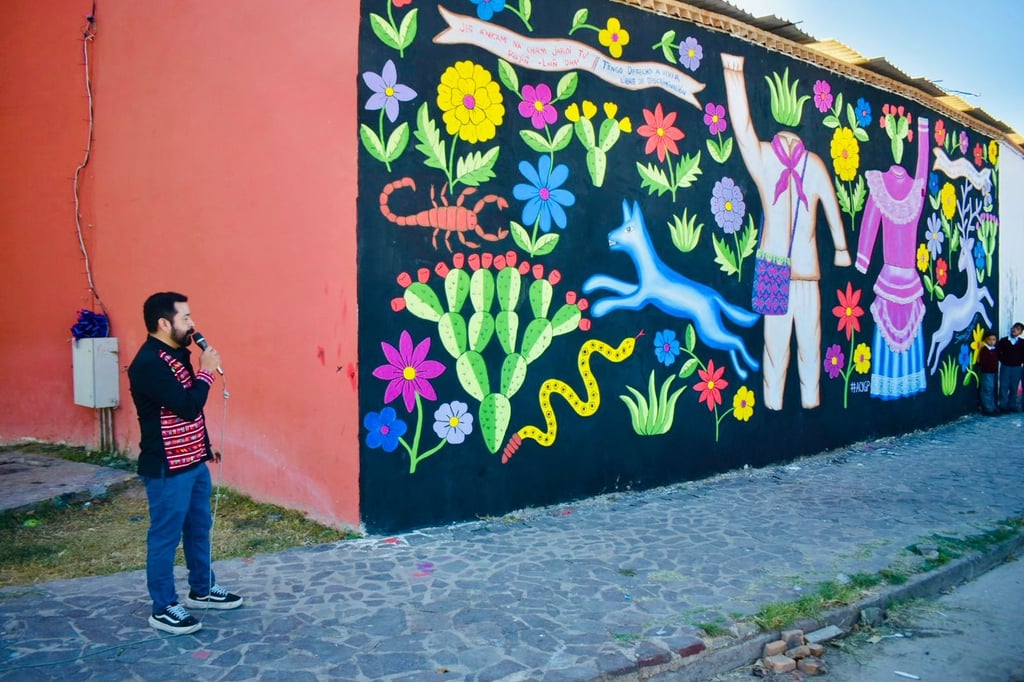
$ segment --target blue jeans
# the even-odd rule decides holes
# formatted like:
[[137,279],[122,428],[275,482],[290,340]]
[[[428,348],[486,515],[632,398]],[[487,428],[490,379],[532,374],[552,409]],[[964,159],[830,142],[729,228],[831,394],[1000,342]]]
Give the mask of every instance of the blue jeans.
[[174,578],[174,564],[177,545],[182,542],[188,572],[189,587],[199,595],[206,595],[215,581],[211,565],[210,531],[212,523],[210,502],[212,487],[211,477],[207,465],[203,463],[194,469],[174,476],[159,478],[141,477],[145,485],[149,509],[150,524],[147,536],[147,585],[153,604],[153,614],[159,613],[170,604],[178,601]]
[[979,395],[982,411],[988,414],[996,413],[996,373],[980,373]]
[[1022,367],[1018,367],[1002,365],[1000,368],[999,377],[998,403],[1000,409],[1011,411],[1021,411],[1020,397],[1018,391],[1021,382],[1022,372]]

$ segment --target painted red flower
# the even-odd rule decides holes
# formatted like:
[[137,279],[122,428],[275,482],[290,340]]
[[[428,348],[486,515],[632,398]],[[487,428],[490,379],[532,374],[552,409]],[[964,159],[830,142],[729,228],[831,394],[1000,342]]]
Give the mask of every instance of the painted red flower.
[[698,402],[705,402],[710,412],[713,411],[717,405],[722,405],[722,396],[721,391],[728,387],[728,382],[723,378],[725,367],[716,368],[713,361],[709,359],[707,369],[698,369],[698,373],[701,379],[695,386],[695,390],[700,391],[701,394]]
[[860,289],[853,291],[851,283],[848,282],[845,293],[841,290],[837,290],[839,305],[833,307],[832,312],[839,320],[837,330],[846,332],[848,341],[852,338],[853,332],[860,331],[859,318],[864,315],[864,310],[859,304],[862,293]]
[[936,280],[940,286],[945,286],[948,280],[948,264],[941,256],[936,262],[935,268]]
[[938,146],[943,147],[945,142],[947,133],[944,121],[940,119],[935,123],[934,134],[934,138]]
[[676,141],[683,139],[686,135],[674,125],[677,115],[676,111],[665,115],[659,102],[654,111],[644,109],[643,113],[646,123],[637,128],[637,132],[642,136],[647,138],[645,153],[649,154],[656,151],[659,161],[664,162],[666,157],[666,151],[676,154],[680,153]]
[[411,4],[412,0],[393,0],[393,5],[398,8]]
[[973,151],[974,161],[975,165],[981,168],[984,162],[984,151],[980,143],[976,143]]

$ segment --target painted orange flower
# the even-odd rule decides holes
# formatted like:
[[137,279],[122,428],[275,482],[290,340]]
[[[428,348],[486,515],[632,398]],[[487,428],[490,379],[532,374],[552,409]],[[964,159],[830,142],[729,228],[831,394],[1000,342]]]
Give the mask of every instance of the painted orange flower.
[[841,290],[837,290],[839,305],[833,307],[832,312],[838,319],[838,331],[845,331],[848,341],[852,338],[853,332],[860,331],[859,318],[864,315],[864,310],[859,304],[863,290],[852,290],[852,284],[848,282],[845,293]]
[[640,126],[636,131],[642,136],[647,138],[645,153],[649,154],[656,151],[659,161],[664,162],[667,151],[676,154],[680,153],[676,141],[683,139],[685,135],[682,131],[674,126],[677,116],[677,112],[671,112],[665,116],[663,112],[662,105],[658,103],[654,111],[643,109],[645,124]]
[[707,370],[698,369],[698,373],[702,381],[698,382],[693,389],[700,392],[701,394],[698,402],[705,402],[710,412],[713,411],[717,405],[722,405],[722,391],[729,386],[728,382],[723,378],[725,367],[716,368],[712,359],[708,360]]

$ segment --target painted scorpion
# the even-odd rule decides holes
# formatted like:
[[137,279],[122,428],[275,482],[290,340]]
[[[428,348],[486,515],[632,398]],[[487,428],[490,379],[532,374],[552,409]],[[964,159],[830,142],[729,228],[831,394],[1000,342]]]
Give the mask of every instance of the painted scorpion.
[[416,226],[434,228],[432,243],[436,251],[438,247],[437,238],[440,231],[445,230],[445,245],[451,253],[450,236],[455,232],[462,243],[471,248],[477,248],[481,245],[466,239],[466,233],[472,231],[488,242],[498,241],[508,236],[508,230],[499,228],[496,235],[486,233],[478,222],[477,215],[487,203],[495,203],[501,211],[509,205],[505,198],[493,194],[485,195],[470,209],[462,205],[466,197],[475,193],[477,189],[469,186],[458,197],[455,204],[450,206],[446,195],[447,183],[443,185],[440,194],[442,206],[438,206],[435,196],[435,188],[431,185],[430,196],[433,207],[408,216],[397,215],[389,208],[389,198],[395,189],[406,187],[416,190],[415,181],[409,176],[385,185],[380,195],[380,211],[386,219],[400,226]]

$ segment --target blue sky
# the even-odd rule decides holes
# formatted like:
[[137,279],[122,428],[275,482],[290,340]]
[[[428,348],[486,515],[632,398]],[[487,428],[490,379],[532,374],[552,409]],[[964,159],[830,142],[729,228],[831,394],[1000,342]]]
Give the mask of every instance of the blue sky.
[[839,40],[866,57],[884,57],[910,76],[927,78],[948,92],[958,95],[969,104],[984,109],[988,114],[1024,134],[1024,92],[1022,72],[1024,68],[1024,2],[1018,0],[861,0],[728,0],[732,4],[756,16],[771,14],[793,21],[802,30],[820,40],[831,38]]

